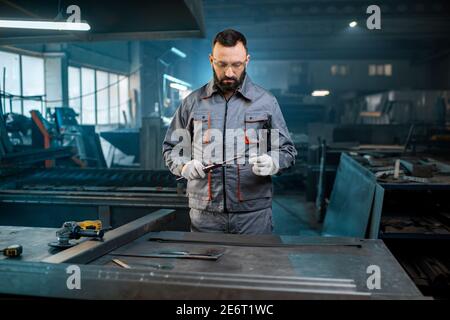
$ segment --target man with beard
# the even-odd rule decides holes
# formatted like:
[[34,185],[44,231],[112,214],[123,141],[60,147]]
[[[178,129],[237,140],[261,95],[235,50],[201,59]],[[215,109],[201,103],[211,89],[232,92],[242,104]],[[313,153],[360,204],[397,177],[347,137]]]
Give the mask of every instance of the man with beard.
[[[191,224],[191,231],[248,234],[268,234],[272,232],[272,175],[279,174],[294,164],[296,152],[276,98],[269,92],[253,83],[245,71],[249,61],[246,38],[240,32],[229,29],[217,34],[212,43],[212,52],[209,57],[214,77],[211,81],[185,98],[175,114],[166,134],[163,146],[163,154],[167,165],[172,173],[187,179]],[[205,157],[205,150],[209,150],[211,145],[217,143],[221,146],[214,151],[220,153],[220,160],[226,163],[209,171],[204,168],[213,162]],[[239,131],[243,133],[239,140],[244,146],[242,154],[236,155],[236,138],[227,134],[229,130]],[[181,158],[176,146],[186,139],[194,153],[183,150]],[[220,135],[212,135],[213,130],[219,130]],[[269,138],[260,133],[270,131]],[[268,146],[261,153],[261,144]],[[179,134],[180,129],[186,131],[185,135]],[[238,160],[227,162],[238,155]],[[201,149],[200,156],[196,151],[196,147]],[[270,145],[269,141],[277,141]],[[276,140],[271,139],[276,135]]]

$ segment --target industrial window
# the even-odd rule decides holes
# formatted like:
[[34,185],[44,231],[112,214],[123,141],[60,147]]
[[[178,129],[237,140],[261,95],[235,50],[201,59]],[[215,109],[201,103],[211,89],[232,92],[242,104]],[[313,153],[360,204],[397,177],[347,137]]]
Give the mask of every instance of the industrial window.
[[80,115],[81,115],[81,71],[79,68],[69,67],[68,74],[68,81],[69,85],[68,89],[69,97],[69,106],[74,109],[74,111]]
[[97,71],[96,75],[97,77],[97,120],[98,124],[110,124],[109,111],[109,76],[107,72]]
[[118,75],[116,74],[110,74],[109,77],[109,87],[110,109],[110,115],[111,123],[119,123],[119,96],[118,87],[119,89],[118,80]]
[[122,75],[119,79],[119,93],[120,115],[120,123],[128,123],[130,120],[130,116],[129,112],[131,112],[129,109],[129,81],[128,77]]
[[87,68],[79,68],[70,66],[69,69],[69,104],[76,112],[80,114],[80,123],[85,124],[96,124],[101,125],[125,123],[125,119],[122,114],[124,110],[128,114],[129,94],[129,77],[113,73]]
[[[34,109],[43,112],[43,103],[45,92],[44,69],[44,60],[43,58],[0,51],[0,79],[2,94],[3,107],[5,112],[12,112],[25,115],[30,117],[29,111]],[[27,99],[22,99],[23,95]],[[3,81],[5,82],[3,89]],[[29,97],[34,96],[34,98]]]
[[368,75],[371,76],[392,76],[392,65],[390,64],[370,64],[368,70]]
[[22,56],[22,83],[23,91],[22,95],[28,97],[36,96],[36,100],[29,99],[23,100],[23,111],[24,115],[30,115],[30,110],[39,110],[43,112],[42,108],[43,106],[39,98],[41,96],[45,94],[44,61],[42,58],[33,57],[29,56]]
[[336,76],[347,76],[349,72],[349,66],[347,65],[332,65],[330,69],[331,75]]
[[96,92],[95,81],[95,72],[93,69],[85,68],[81,68],[81,81],[82,105],[81,116],[83,124],[96,124],[95,104],[96,104],[95,100],[96,96],[95,97]]

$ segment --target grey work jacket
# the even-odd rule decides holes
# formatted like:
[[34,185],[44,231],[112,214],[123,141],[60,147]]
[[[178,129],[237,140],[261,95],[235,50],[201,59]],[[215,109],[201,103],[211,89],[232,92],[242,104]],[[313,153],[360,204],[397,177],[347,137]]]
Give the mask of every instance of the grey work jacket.
[[[289,135],[288,130],[277,100],[271,93],[253,83],[247,74],[242,85],[231,98],[227,101],[215,86],[213,80],[186,97],[176,112],[167,131],[163,144],[163,153],[166,164],[173,174],[180,176],[183,164],[190,160],[194,153],[180,163],[179,159],[175,161],[172,151],[179,142],[172,134],[177,129],[185,129],[189,134],[190,144],[195,138],[194,130],[200,126],[202,130],[213,129],[242,129],[246,130],[273,129],[277,129],[279,133],[279,141],[277,151],[280,169],[278,174],[290,167],[294,164],[297,152]],[[196,179],[188,181],[187,188],[190,208],[207,211],[235,213],[253,211],[271,207],[272,203],[272,178],[268,176],[257,176],[252,171],[252,167],[248,162],[248,154],[246,154],[246,161],[242,164],[235,163],[214,169],[203,179]],[[226,141],[227,135],[223,134],[223,140],[224,146],[234,141]],[[205,147],[209,142],[202,137],[200,143]],[[233,156],[221,155],[221,160],[228,160]],[[269,149],[269,155],[274,151]]]

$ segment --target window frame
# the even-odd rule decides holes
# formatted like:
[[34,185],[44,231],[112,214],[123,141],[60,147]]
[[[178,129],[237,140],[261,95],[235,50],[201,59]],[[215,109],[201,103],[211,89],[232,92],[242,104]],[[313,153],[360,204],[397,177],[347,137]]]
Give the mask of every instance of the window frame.
[[367,75],[370,77],[392,77],[393,75],[393,64],[391,63],[369,63],[368,66],[368,71]]
[[[120,113],[121,107],[120,82],[128,78],[127,85],[127,90],[129,94],[130,88],[130,75],[100,68],[96,68],[89,65],[75,64],[68,64],[68,73],[70,68],[78,68],[80,75],[79,79],[80,81],[80,95],[79,100],[81,100],[80,105],[80,124],[83,124],[83,119],[82,115],[83,109],[83,105],[82,98],[84,94],[82,88],[82,82],[81,69],[83,68],[92,70],[94,73],[94,79],[95,85],[94,96],[95,106],[94,110],[95,114],[95,122],[93,125],[105,126],[108,125],[118,125],[122,124],[121,119]],[[108,113],[108,123],[103,123],[99,124],[98,117],[98,82],[97,78],[98,74],[97,72],[103,72],[107,74],[108,80],[107,92],[108,100],[107,115]],[[111,87],[110,79],[111,75],[117,76],[117,82],[115,83],[117,94],[118,105],[113,107],[118,107],[118,117],[115,123],[111,122],[111,100],[110,95]],[[131,98],[128,94],[127,100],[122,103],[128,103]],[[69,97],[70,101],[74,99]],[[68,92],[69,90],[69,84],[68,86]]]
[[[5,50],[1,49],[0,52],[4,53],[18,56],[18,61],[19,93],[14,95],[18,95],[21,97],[20,102],[20,115],[30,116],[32,115],[24,115],[24,87],[23,64],[23,57],[27,57],[41,59],[43,64],[43,93],[40,95],[35,95],[37,96],[46,97],[46,92],[47,90],[45,78],[45,58],[43,54],[35,53],[28,53],[28,54],[16,51],[10,50]],[[40,102],[40,106],[39,110],[42,114],[46,108],[46,102],[44,97]],[[11,102],[9,105],[9,112],[14,112],[14,110]],[[3,109],[7,112],[8,109],[6,103],[3,107],[3,102],[2,105]],[[3,72],[4,71],[0,70],[1,79],[3,76]],[[7,92],[4,87],[2,90],[5,90],[5,94]],[[2,101],[6,101],[6,97]]]

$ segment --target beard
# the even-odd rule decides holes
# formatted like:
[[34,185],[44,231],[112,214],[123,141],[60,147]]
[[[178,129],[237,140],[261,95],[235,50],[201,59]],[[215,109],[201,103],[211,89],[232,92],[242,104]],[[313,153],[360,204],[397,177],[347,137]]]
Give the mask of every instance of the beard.
[[[218,89],[223,92],[227,92],[234,91],[241,86],[244,80],[246,73],[246,69],[244,69],[240,77],[239,78],[235,77],[229,77],[225,76],[221,79],[219,79],[213,67],[214,82],[215,86],[217,86]],[[229,80],[231,81],[226,81]]]

